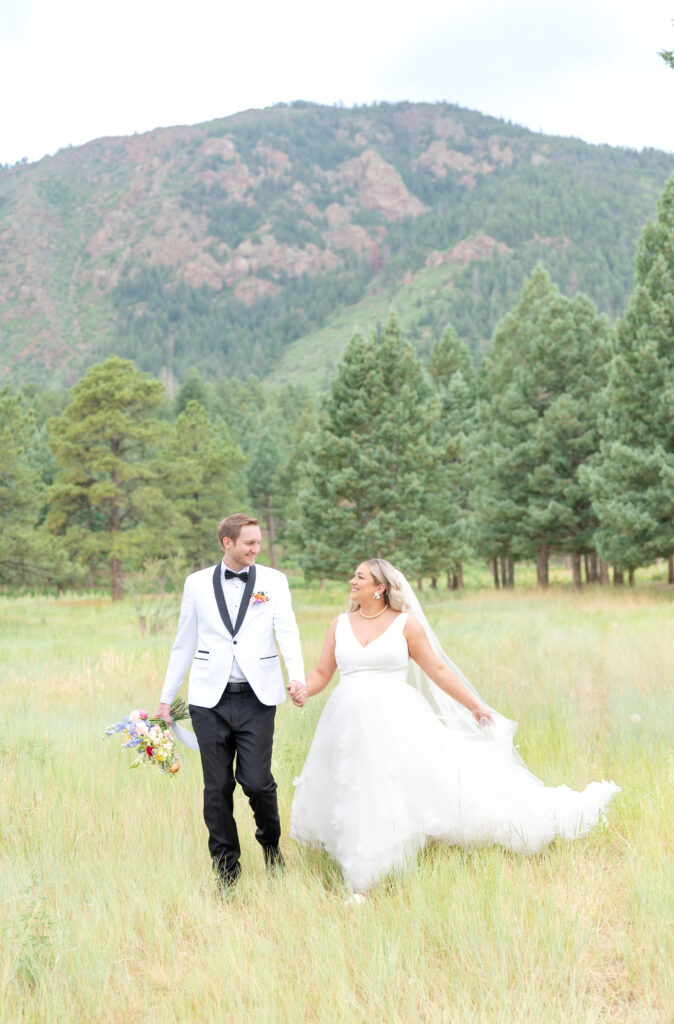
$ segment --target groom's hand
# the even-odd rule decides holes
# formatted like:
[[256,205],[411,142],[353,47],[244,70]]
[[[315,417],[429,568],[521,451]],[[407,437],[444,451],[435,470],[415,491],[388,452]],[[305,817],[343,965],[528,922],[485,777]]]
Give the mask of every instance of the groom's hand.
[[293,703],[298,707],[303,707],[307,699],[306,683],[292,679],[287,687],[287,690]]
[[170,704],[160,702],[154,716],[156,718],[163,718],[169,728],[172,723]]

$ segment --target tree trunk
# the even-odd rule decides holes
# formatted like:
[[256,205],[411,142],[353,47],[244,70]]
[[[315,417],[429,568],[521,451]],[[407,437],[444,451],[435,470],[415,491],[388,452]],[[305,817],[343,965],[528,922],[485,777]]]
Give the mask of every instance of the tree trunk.
[[629,586],[633,587],[634,586],[635,578],[634,570],[630,569],[629,571],[628,578]]
[[549,550],[547,545],[542,545],[539,551],[539,557],[537,567],[537,575],[538,585],[543,588],[547,588],[549,584]]
[[117,558],[113,558],[110,562],[111,578],[111,597],[113,601],[120,600],[124,597],[123,588],[123,577],[121,560]]
[[461,563],[458,563],[453,572],[447,572],[447,588],[453,591],[463,589],[464,584],[463,579],[463,568]]
[[498,561],[495,557],[491,562],[491,569],[494,581],[494,585],[497,590],[500,584],[499,584]]
[[588,582],[593,583],[597,583],[599,579],[598,572],[598,558],[596,552],[591,552],[588,557],[589,569]]
[[508,556],[507,563],[507,584],[508,588],[513,589],[514,587],[514,561],[512,556]]
[[437,587],[437,578],[436,576],[432,576],[431,581],[431,589],[436,591]]
[[674,553],[670,553],[668,557],[668,582],[670,585],[674,584]]
[[590,578],[591,573],[588,553],[583,553],[583,561],[585,572],[585,577],[586,583],[592,582]]
[[94,579],[93,568],[90,563],[87,567],[87,588],[92,591],[94,587]]
[[599,583],[602,585],[608,585],[610,581],[609,576],[609,568],[607,563],[602,559],[598,557],[599,571]]
[[571,557],[572,570],[573,588],[578,591],[582,590],[581,554],[578,552],[572,552]]
[[500,566],[501,584],[502,588],[507,588],[507,560],[503,556],[500,560]]
[[624,584],[624,579],[622,571],[621,571],[614,567],[613,572],[613,585],[619,586]]

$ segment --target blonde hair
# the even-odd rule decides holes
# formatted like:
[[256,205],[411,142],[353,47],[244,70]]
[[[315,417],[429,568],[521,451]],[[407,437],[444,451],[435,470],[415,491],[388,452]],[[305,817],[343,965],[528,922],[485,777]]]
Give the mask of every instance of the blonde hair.
[[[395,611],[403,611],[407,610],[403,595],[398,572],[394,566],[386,560],[378,558],[374,558],[364,561],[370,570],[376,585],[384,584],[383,596],[385,604]],[[356,611],[359,607],[359,603],[352,600],[349,603],[349,612]]]

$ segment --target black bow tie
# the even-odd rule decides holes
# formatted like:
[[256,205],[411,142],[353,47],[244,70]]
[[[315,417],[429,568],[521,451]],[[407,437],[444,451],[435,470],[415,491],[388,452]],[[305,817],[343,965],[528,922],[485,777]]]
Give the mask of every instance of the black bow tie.
[[244,583],[248,581],[249,575],[248,571],[244,571],[240,573],[237,573],[225,568],[225,580],[234,579],[239,579],[244,582]]

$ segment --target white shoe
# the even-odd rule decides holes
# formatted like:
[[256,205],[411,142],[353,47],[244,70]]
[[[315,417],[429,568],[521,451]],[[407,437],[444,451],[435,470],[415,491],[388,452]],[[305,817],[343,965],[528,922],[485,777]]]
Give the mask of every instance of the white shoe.
[[349,897],[345,899],[344,903],[347,905],[358,905],[363,904],[366,900],[366,894],[358,892],[353,892]]

